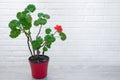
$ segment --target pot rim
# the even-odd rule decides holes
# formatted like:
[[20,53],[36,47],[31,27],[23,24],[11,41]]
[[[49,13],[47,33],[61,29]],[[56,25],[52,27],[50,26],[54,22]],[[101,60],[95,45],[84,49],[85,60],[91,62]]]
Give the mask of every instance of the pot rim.
[[46,61],[36,62],[35,62],[29,59],[32,57],[33,57],[35,56],[30,56],[28,59],[30,63],[42,63],[49,62],[49,56],[45,55],[38,55],[40,56],[44,56],[46,59]]

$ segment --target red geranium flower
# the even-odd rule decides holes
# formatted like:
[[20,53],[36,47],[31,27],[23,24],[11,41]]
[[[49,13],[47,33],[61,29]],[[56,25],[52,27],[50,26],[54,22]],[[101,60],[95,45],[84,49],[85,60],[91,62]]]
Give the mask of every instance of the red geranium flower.
[[63,30],[61,25],[57,25],[53,28],[59,32],[62,32]]

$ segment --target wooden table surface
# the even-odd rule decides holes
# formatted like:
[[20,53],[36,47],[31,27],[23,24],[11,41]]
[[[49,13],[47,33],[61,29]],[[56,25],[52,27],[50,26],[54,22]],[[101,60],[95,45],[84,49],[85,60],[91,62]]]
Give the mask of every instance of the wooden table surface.
[[[104,65],[81,65],[77,64],[71,65],[63,65],[49,64],[48,76],[46,78],[42,79],[39,80],[120,80],[120,66]],[[7,63],[1,62],[0,65],[0,80],[38,80],[40,79],[35,79],[31,77],[30,66],[29,68],[29,63],[25,62],[12,62],[14,63],[10,62],[5,62]]]

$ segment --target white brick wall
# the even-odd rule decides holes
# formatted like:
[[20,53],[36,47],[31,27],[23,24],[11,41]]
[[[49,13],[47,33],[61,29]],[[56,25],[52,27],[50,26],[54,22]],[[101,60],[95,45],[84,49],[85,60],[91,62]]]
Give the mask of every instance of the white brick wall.
[[59,40],[53,45],[51,50],[45,54],[50,55],[51,59],[51,63],[65,63],[74,64],[72,63],[81,64],[96,64],[119,65],[120,63],[120,0],[0,0],[0,62],[26,62],[29,55],[29,52],[26,46],[26,43],[24,35],[22,35],[17,39],[11,39],[8,37],[9,33],[8,22],[13,18],[15,18],[16,12],[17,12],[25,8],[27,4],[32,3],[36,5],[37,9],[37,11],[32,15],[35,16],[37,12],[45,12],[51,15],[51,18],[46,26],[51,27],[52,27],[56,24],[60,24],[64,26],[64,31],[66,32],[68,37],[67,41],[63,42]]

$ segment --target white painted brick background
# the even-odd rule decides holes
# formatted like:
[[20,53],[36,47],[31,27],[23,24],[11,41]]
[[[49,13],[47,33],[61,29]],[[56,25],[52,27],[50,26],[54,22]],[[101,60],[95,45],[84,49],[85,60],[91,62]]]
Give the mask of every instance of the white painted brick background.
[[[17,39],[13,39],[9,38],[9,33],[10,31],[8,27],[8,23],[11,19],[15,18],[16,13],[19,11],[23,10],[26,6],[27,4],[31,3],[36,5],[37,9],[35,13],[33,13],[34,18],[36,18],[37,12],[43,12],[47,13],[51,15],[51,19],[49,20],[47,25],[44,27],[51,27],[53,28],[55,24],[61,24],[64,28],[64,32],[66,32],[67,36],[67,41],[63,42],[61,42],[58,38],[58,40],[46,54],[50,56],[51,60],[51,63],[55,63],[62,64],[66,63],[69,64],[87,64],[85,65],[94,64],[100,64],[115,65],[119,65],[120,63],[120,0],[0,0],[0,61],[1,63],[8,62],[27,62],[27,59],[29,55],[28,47],[27,49],[26,44],[26,40],[23,34]],[[36,29],[32,29],[34,34]]]

